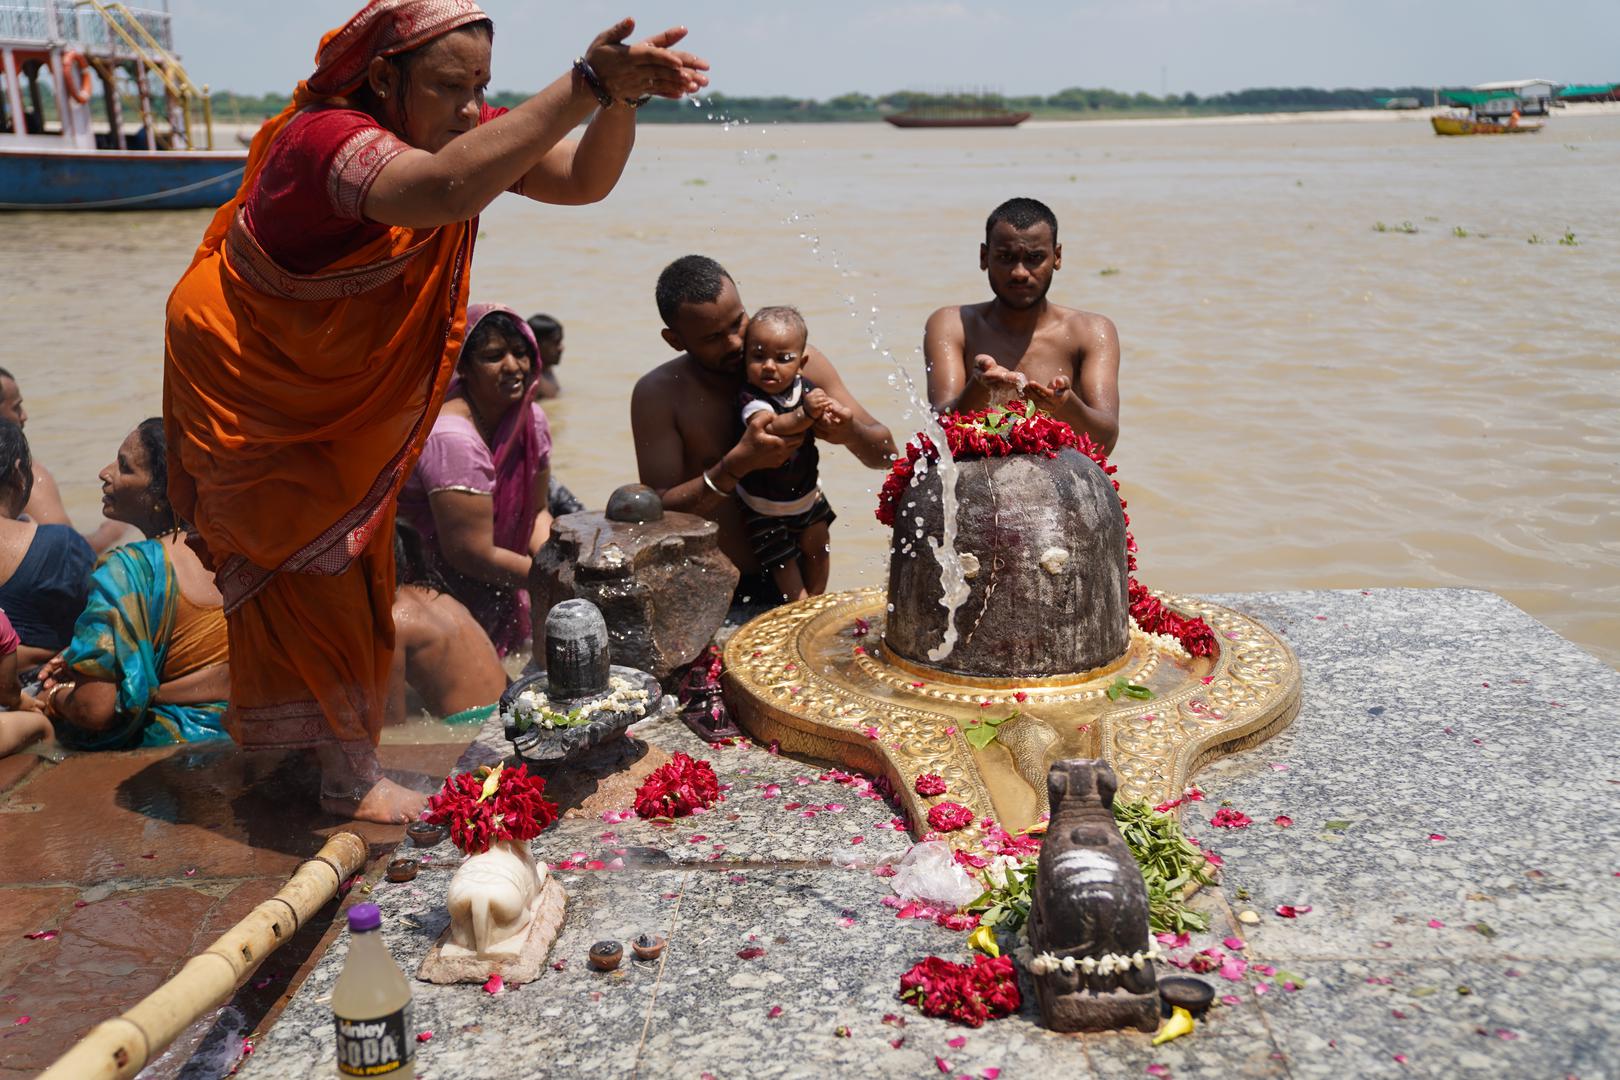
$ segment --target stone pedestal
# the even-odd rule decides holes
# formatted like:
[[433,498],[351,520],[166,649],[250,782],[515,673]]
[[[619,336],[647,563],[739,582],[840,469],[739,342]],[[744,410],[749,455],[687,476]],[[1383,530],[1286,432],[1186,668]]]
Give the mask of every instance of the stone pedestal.
[[883,643],[901,661],[957,675],[999,678],[1037,678],[1085,672],[1113,662],[1125,652],[1129,641],[1125,522],[1117,494],[1101,468],[1079,452],[1066,448],[1055,458],[1027,455],[959,462],[957,550],[963,555],[970,593],[955,615],[959,639],[949,654],[936,663],[927,656],[945,638],[946,620],[939,565],[926,539],[944,536],[940,473],[934,468],[902,495],[895,519],[887,593],[892,605]]
[[536,632],[535,656],[544,655],[543,619],[553,605],[577,597],[593,601],[607,621],[614,663],[646,671],[662,681],[699,655],[724,620],[739,574],[718,547],[718,525],[699,516],[661,511],[652,519],[647,489],[631,492],[621,488],[610,502],[610,512],[571,514],[555,520],[551,537],[536,560],[531,584]]

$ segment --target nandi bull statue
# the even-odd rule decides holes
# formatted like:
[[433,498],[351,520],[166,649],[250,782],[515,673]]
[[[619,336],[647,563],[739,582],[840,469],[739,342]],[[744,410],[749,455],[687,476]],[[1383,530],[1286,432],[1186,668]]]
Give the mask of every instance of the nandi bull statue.
[[1054,763],[1048,773],[1051,819],[1041,852],[1028,929],[1030,954],[1022,958],[1033,979],[1044,1026],[1062,1032],[1109,1030],[1130,1027],[1152,1032],[1159,1024],[1160,1006],[1153,960],[1159,953],[1149,934],[1147,889],[1139,869],[1113,818],[1111,807],[1117,785],[1113,770],[1102,760],[1073,759]]

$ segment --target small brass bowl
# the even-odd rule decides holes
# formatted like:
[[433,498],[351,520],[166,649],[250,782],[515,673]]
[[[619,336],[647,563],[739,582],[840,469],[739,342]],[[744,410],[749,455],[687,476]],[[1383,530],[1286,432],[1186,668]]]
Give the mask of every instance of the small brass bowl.
[[623,946],[617,941],[601,941],[591,946],[588,955],[588,961],[591,967],[597,970],[605,972],[612,971],[618,967],[623,957]]
[[643,933],[631,942],[633,953],[638,960],[647,961],[657,959],[665,949],[668,940],[662,935]]
[[1166,1016],[1170,1015],[1170,1008],[1179,1007],[1186,1009],[1190,1015],[1196,1018],[1208,1011],[1215,997],[1215,988],[1203,980],[1186,976],[1165,976],[1156,980]]
[[408,858],[398,858],[391,861],[387,866],[386,873],[387,880],[398,883],[409,882],[417,876],[419,869],[419,864],[416,859]]
[[449,835],[449,830],[445,825],[433,824],[423,821],[415,821],[407,826],[406,834],[416,847],[431,847],[443,841]]

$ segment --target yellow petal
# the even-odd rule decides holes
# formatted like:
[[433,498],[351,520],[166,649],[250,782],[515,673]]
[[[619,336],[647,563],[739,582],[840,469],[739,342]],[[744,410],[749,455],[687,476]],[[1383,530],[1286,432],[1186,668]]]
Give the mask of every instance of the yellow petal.
[[1194,1022],[1190,1014],[1184,1007],[1174,1007],[1171,1017],[1167,1020],[1152,1040],[1152,1045],[1159,1045],[1192,1032],[1194,1028]]
[[481,794],[477,801],[481,802],[493,796],[499,788],[504,763],[494,767],[484,781]]
[[968,940],[970,946],[994,958],[1001,956],[992,927],[980,925],[970,933]]

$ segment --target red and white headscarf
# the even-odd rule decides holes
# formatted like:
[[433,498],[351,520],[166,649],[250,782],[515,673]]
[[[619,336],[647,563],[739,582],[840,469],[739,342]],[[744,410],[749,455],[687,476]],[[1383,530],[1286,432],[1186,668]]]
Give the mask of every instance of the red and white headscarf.
[[467,24],[490,19],[474,0],[373,0],[341,27],[324,35],[316,56],[316,70],[305,83],[310,91],[322,97],[344,96],[358,88],[366,76],[371,60],[409,51]]

